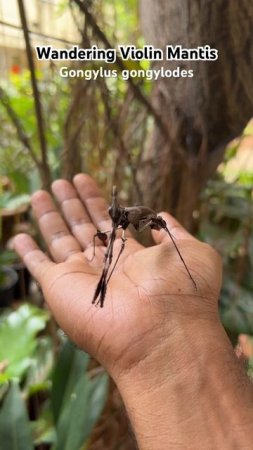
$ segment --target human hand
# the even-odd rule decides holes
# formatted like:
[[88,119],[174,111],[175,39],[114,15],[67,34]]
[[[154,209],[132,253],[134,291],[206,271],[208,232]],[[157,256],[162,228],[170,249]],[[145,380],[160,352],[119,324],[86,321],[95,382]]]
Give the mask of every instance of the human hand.
[[[168,342],[173,334],[190,324],[192,330],[196,330],[200,323],[211,324],[217,320],[217,303],[221,282],[221,269],[220,258],[212,248],[198,241],[189,234],[166,212],[163,216],[197,285],[196,291],[168,235],[163,231],[152,231],[156,245],[145,249],[129,233],[125,249],[109,282],[104,308],[96,308],[91,302],[102,271],[105,249],[101,242],[97,243],[95,258],[91,261],[93,250],[93,237],[97,230],[110,230],[111,224],[105,201],[95,182],[87,175],[77,175],[72,184],[61,179],[53,183],[52,189],[56,199],[60,206],[63,218],[55,206],[52,198],[47,192],[39,191],[33,195],[32,202],[33,211],[43,237],[50,252],[50,257],[40,250],[32,238],[27,235],[18,235],[14,242],[15,248],[40,286],[51,311],[62,328],[77,345],[92,355],[101,362],[116,380],[121,374],[138,364]],[[115,243],[114,258],[118,254],[121,244],[120,232]]]

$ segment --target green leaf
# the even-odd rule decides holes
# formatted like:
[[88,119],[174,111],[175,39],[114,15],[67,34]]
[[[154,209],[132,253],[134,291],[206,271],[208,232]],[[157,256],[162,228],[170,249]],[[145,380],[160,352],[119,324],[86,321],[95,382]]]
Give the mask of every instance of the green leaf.
[[78,349],[68,340],[66,340],[60,353],[59,358],[52,377],[52,407],[55,423],[57,423],[62,407],[66,400],[70,398],[72,392],[81,376],[84,374],[88,364],[89,356],[85,353]]
[[53,364],[53,346],[51,337],[47,336],[44,336],[37,339],[37,346],[36,351],[33,356],[33,360],[26,374],[25,383],[22,387],[26,394],[30,396],[40,391],[51,391],[51,375]]
[[28,175],[20,172],[21,171],[15,170],[17,171],[11,171],[7,174],[9,179],[14,183],[16,191],[20,193],[24,193],[28,194],[29,192],[29,180]]
[[22,206],[30,203],[30,195],[26,194],[19,194],[21,195],[16,195],[9,198],[5,205],[3,207],[9,210],[14,210]]
[[94,380],[90,381],[87,375],[85,373],[77,383],[73,391],[60,416],[57,428],[57,441],[54,450],[79,450],[88,438],[94,426],[100,415],[105,403],[107,391],[107,384],[108,378],[106,374],[99,376]]
[[12,195],[10,192],[3,192],[2,194],[1,192],[0,203],[0,207],[1,209],[6,208],[6,206],[10,200]]
[[36,436],[35,444],[37,445],[46,444],[50,444],[54,443],[55,439],[55,430],[52,424],[50,427],[50,424],[46,423],[42,420],[40,420],[33,424],[33,431]]
[[95,378],[90,381],[89,414],[85,422],[85,430],[87,438],[88,438],[96,422],[100,416],[104,407],[106,401],[108,388],[108,376],[105,372],[104,374],[96,376]]
[[55,443],[56,435],[55,429],[53,423],[52,411],[50,407],[50,403],[46,402],[41,413],[39,418],[31,423],[33,438],[35,445],[46,444],[51,444]]
[[5,373],[11,377],[16,377],[21,378],[32,362],[32,357],[37,346],[36,335],[39,331],[45,328],[46,323],[50,315],[45,311],[25,303],[17,311],[13,312],[8,316],[4,318],[0,324],[0,340],[1,344],[0,349],[0,361],[5,361],[8,363]]
[[2,252],[0,250],[0,265],[10,265],[14,263],[17,259],[17,255],[14,251],[10,250],[6,250]]
[[31,434],[29,421],[24,401],[23,400],[18,385],[14,383],[12,383],[2,403],[0,411],[0,450],[33,450],[33,446]]

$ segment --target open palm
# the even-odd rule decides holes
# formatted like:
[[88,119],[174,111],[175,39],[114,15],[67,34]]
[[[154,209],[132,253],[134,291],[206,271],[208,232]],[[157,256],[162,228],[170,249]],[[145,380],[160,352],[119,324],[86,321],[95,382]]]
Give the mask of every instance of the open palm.
[[[168,214],[163,215],[197,284],[196,291],[168,235],[163,231],[153,231],[153,236],[157,245],[146,249],[128,234],[126,247],[110,280],[107,291],[104,308],[95,307],[91,302],[101,274],[106,249],[100,240],[97,244],[95,256],[92,260],[93,248],[93,237],[97,230],[108,231],[111,227],[111,221],[108,214],[106,202],[93,179],[87,175],[76,175],[73,185],[65,180],[57,180],[51,188],[60,206],[61,215],[50,196],[46,191],[39,191],[33,195],[32,206],[41,232],[50,253],[50,257],[40,250],[30,236],[22,234],[15,238],[15,248],[43,290],[44,296],[58,323],[76,344],[96,357],[109,371],[115,378],[123,370],[130,367],[147,356],[172,330],[174,326],[183,326],[188,321],[215,316],[217,312],[217,302],[221,280],[220,260],[215,251],[205,244],[200,243],[190,235]],[[120,234],[116,241],[114,255],[118,254],[121,244]]]

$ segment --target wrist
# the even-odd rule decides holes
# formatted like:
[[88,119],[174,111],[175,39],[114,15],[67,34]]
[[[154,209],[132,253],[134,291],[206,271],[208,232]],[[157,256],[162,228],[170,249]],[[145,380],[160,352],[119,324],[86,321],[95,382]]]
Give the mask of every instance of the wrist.
[[[238,364],[231,345],[218,319],[211,327],[201,326],[195,327],[190,324],[184,328],[172,333],[169,340],[163,343],[142,361],[123,374],[116,380],[125,404],[140,447],[146,450],[153,449],[184,448],[225,448],[247,448],[247,442],[241,440],[240,431],[245,433],[249,426],[248,413],[252,408],[253,401],[251,386]],[[231,437],[231,441],[226,441],[227,435],[224,436],[224,416],[227,420],[225,427],[233,427],[235,435]]]

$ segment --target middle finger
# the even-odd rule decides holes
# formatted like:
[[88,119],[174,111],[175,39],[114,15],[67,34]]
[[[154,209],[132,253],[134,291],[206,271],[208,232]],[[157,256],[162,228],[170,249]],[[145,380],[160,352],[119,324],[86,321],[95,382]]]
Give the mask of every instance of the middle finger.
[[[73,185],[69,182],[65,180],[56,180],[52,185],[52,190],[60,206],[65,219],[71,231],[78,241],[83,249],[85,249],[93,245],[93,238],[97,231],[86,209],[78,195]],[[102,242],[98,240],[97,245],[102,245]]]

